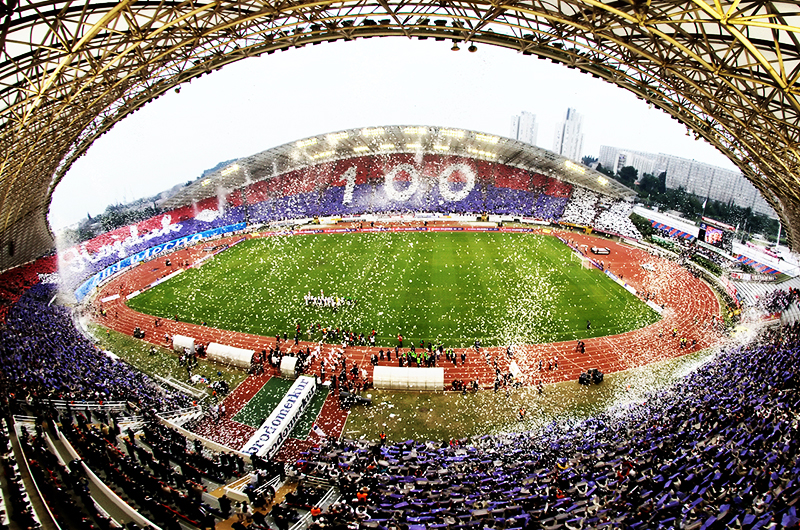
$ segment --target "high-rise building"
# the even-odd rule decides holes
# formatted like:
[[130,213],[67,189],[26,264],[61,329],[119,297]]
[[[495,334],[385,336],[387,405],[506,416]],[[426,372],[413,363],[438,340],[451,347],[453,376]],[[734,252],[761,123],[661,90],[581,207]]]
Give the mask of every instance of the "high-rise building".
[[738,206],[745,208],[750,207],[754,212],[775,217],[775,213],[754,186],[739,172],[672,155],[649,153],[606,146],[600,146],[599,165],[616,173],[623,167],[630,166],[637,168],[640,177],[647,173],[657,176],[666,171],[666,187],[673,189],[681,187],[689,193],[727,203],[731,201]]
[[512,138],[531,145],[536,145],[538,130],[538,124],[536,121],[536,115],[526,111],[522,111],[520,115],[512,116],[511,120],[510,137]]
[[582,132],[582,116],[574,109],[568,107],[565,120],[556,127],[553,151],[572,160],[579,161],[582,154],[583,135]]
[[599,163],[603,168],[611,170],[615,175],[622,167],[631,166],[637,170],[640,177],[646,174],[654,174],[657,156],[651,153],[605,146],[600,147]]

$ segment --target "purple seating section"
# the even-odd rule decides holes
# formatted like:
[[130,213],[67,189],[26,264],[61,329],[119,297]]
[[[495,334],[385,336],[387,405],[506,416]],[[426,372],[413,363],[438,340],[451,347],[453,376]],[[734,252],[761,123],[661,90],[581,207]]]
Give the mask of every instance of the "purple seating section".
[[4,375],[6,395],[22,399],[29,395],[42,399],[127,401],[144,410],[168,410],[185,406],[190,403],[186,398],[167,394],[144,374],[135,370],[126,363],[113,359],[101,351],[74,327],[69,308],[48,304],[56,292],[56,285],[40,283],[27,290],[9,312],[5,329],[0,330],[0,368]]
[[[241,222],[264,223],[317,216],[419,211],[462,214],[487,212],[557,221],[563,213],[572,191],[572,186],[542,175],[495,163],[440,155],[425,155],[420,163],[411,155],[390,155],[385,157],[361,157],[313,166],[254,183],[223,198],[212,198],[159,215],[146,221],[107,233],[60,253],[60,270],[64,284],[74,288],[88,277],[127,256],[165,242],[206,230]],[[455,164],[467,164],[474,174],[473,182],[462,170],[451,168]],[[416,180],[408,171],[394,170],[402,164],[410,164],[417,172]],[[392,173],[394,194],[387,189],[386,175]],[[350,185],[351,195],[345,203],[348,174],[352,175]],[[468,192],[461,193],[467,186],[471,186]]]
[[800,350],[800,326],[796,325],[767,333],[754,345],[729,349],[673,386],[651,395],[643,402],[610,411],[580,422],[553,423],[538,431],[432,443],[410,440],[384,445],[356,440],[333,442],[303,454],[301,464],[306,473],[335,480],[348,500],[364,487],[369,488],[369,527],[378,529],[419,525],[425,529],[542,528],[797,528],[797,504],[800,500],[800,442],[794,413],[800,405],[800,372],[795,361]]

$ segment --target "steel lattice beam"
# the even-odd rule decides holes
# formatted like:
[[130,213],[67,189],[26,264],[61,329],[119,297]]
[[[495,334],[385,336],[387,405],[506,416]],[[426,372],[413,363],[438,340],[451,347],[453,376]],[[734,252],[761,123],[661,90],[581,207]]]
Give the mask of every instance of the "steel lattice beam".
[[796,1],[633,1],[563,0],[508,2],[437,0],[278,1],[272,2],[40,1],[0,0],[0,174],[0,270],[39,256],[53,245],[46,217],[53,189],[76,158],[118,121],[172,87],[239,59],[319,42],[379,36],[444,39],[501,46],[550,59],[615,83],[664,110],[728,156],[764,195],[782,219],[795,248],[800,244],[800,87],[800,16]]

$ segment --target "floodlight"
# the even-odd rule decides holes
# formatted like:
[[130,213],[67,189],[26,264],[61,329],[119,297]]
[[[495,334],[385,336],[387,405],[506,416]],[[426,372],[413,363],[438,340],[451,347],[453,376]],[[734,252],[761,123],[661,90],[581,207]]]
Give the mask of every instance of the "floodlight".
[[230,166],[229,166],[222,170],[220,174],[223,176],[226,176],[239,170],[240,169],[238,165],[239,164],[234,164]]
[[465,130],[451,129],[442,129],[439,133],[443,136],[459,138],[464,138],[465,134]]
[[345,139],[349,137],[349,133],[345,131],[346,132],[343,132],[331,134],[326,135],[326,139],[328,143],[335,143],[343,139]]
[[569,169],[581,174],[585,174],[586,170],[586,168],[580,165],[568,160],[565,160],[565,166]]
[[334,151],[332,150],[327,150],[329,151],[324,151],[311,156],[312,159],[317,160],[321,158],[331,157],[334,153]]
[[497,144],[499,141],[499,137],[483,134],[476,134],[475,139],[478,141],[494,144]]

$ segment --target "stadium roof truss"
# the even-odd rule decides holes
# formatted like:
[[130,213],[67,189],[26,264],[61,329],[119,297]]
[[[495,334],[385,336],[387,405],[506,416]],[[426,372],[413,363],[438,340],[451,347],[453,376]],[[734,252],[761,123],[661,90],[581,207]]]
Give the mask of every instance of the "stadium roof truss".
[[320,42],[386,36],[452,41],[456,45],[491,44],[550,59],[604,79],[630,91],[686,124],[687,132],[704,138],[730,158],[764,195],[786,225],[794,248],[800,244],[800,175],[798,99],[800,11],[796,1],[541,0],[486,2],[447,0],[375,0],[154,2],[125,0],[117,2],[0,0],[0,192],[0,270],[30,260],[52,248],[53,241],[46,217],[53,190],[77,157],[118,121],[171,88],[240,59]]

